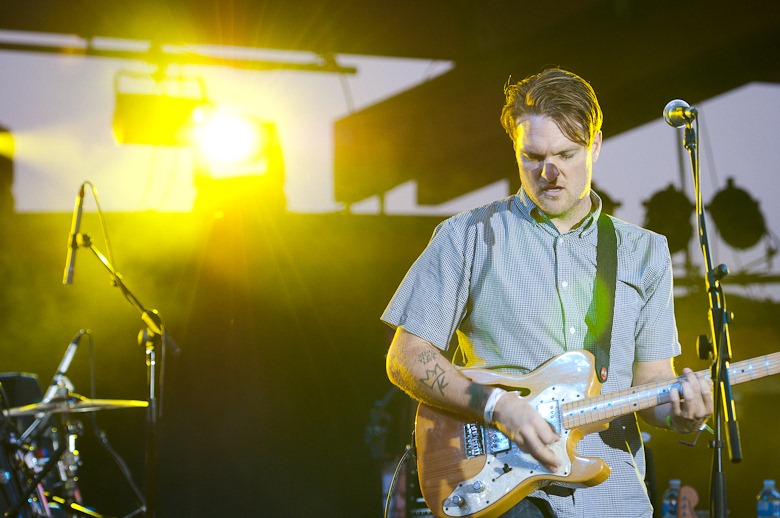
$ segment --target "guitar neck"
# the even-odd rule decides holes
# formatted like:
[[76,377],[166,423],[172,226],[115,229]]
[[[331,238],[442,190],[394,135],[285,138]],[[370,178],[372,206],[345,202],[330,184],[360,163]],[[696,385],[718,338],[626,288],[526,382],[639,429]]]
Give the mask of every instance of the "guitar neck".
[[[682,377],[633,387],[622,391],[563,404],[561,410],[564,427],[568,429],[585,426],[660,405],[670,401],[670,392],[674,387],[679,390]],[[767,355],[731,364],[728,369],[729,380],[732,385],[765,377],[780,372],[780,351]],[[711,380],[710,370],[696,372],[698,378]]]

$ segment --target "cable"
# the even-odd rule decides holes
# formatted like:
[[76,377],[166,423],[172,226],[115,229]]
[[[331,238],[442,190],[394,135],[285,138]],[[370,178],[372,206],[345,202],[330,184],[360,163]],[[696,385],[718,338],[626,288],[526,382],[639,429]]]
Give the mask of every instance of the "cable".
[[406,449],[398,463],[394,472],[388,492],[384,510],[384,518],[390,518],[390,505],[393,499],[397,484],[399,475],[401,469],[409,458],[414,456],[414,450],[411,445],[407,445]]
[[94,198],[101,227],[106,247],[106,254],[110,263],[116,272],[118,270],[115,262],[106,224],[103,211],[99,201],[99,197],[95,186],[88,180],[83,182],[82,186],[89,186]]
[[98,425],[94,415],[90,415],[89,420],[96,438],[112,459],[118,468],[133,492],[139,504],[145,508],[145,499],[143,494],[135,482],[129,468],[123,458],[111,445],[108,440],[107,435]]

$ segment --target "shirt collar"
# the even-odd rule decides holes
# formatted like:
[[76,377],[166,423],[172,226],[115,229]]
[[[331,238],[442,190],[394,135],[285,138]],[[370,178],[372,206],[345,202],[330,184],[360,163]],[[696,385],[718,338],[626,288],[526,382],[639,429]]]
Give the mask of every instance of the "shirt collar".
[[[515,198],[515,204],[524,218],[539,225],[548,225],[556,228],[550,220],[532,201],[521,186]],[[592,204],[591,211],[583,223],[571,232],[583,237],[592,234],[597,226],[595,223],[600,215],[602,210],[602,201],[600,197],[595,191],[591,190],[590,193]]]

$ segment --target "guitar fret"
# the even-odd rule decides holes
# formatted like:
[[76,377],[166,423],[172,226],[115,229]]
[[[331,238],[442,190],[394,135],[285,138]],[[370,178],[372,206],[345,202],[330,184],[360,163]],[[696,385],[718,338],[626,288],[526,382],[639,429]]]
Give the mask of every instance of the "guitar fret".
[[601,395],[562,405],[562,414],[565,427],[578,426],[609,420],[616,417],[659,405],[669,401],[671,388],[679,387],[679,379],[670,385],[663,382],[637,387],[606,395]]
[[743,361],[730,365],[728,372],[733,385],[746,381],[750,381],[771,375],[780,372],[780,357],[779,353],[773,353],[751,360]]

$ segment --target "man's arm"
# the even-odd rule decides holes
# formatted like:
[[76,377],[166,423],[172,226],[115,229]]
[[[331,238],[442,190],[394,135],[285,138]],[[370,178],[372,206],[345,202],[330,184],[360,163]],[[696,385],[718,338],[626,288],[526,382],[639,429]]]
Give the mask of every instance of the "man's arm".
[[[435,346],[419,337],[399,327],[391,344],[387,358],[387,373],[390,380],[414,398],[427,404],[482,421],[486,402],[494,388],[471,381],[449,362]],[[525,401],[518,397],[505,394],[497,400],[493,416],[493,425],[554,472],[561,462],[548,446],[559,438],[550,425]]]
[[[669,427],[681,433],[688,433],[697,431],[713,412],[713,400],[711,383],[705,379],[699,379],[691,369],[685,367],[683,374],[685,378],[681,383],[682,394],[675,389],[671,390],[670,394],[671,402],[638,412],[647,423],[657,427],[664,428]],[[634,362],[633,385],[640,385],[657,381],[669,380],[677,377],[673,367],[672,358],[648,362]],[[667,415],[670,419],[667,423]]]

